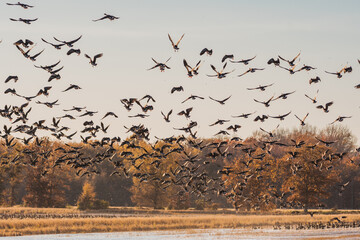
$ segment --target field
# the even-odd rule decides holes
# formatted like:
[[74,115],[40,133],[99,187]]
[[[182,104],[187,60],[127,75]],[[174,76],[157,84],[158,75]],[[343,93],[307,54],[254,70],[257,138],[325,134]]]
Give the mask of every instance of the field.
[[[105,211],[81,212],[74,208],[51,209],[14,207],[10,208],[0,208],[0,236],[13,236],[43,234],[110,232],[139,231],[162,230],[197,229],[211,229],[215,228],[220,229],[256,228],[273,229],[307,229],[343,227],[359,227],[360,219],[360,211],[352,211],[312,210],[315,213],[313,217],[300,211],[288,210],[277,210],[272,212],[262,213],[249,212],[241,213],[236,213],[232,210],[224,209],[213,211],[198,211],[194,210],[180,211],[156,210],[141,208],[111,208]],[[335,218],[343,219],[341,223],[333,220],[330,224],[330,219]]]

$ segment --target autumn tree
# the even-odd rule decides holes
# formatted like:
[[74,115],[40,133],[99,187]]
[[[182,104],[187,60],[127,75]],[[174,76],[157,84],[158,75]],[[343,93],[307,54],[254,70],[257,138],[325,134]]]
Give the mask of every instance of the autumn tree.
[[66,204],[65,191],[68,187],[69,178],[68,175],[69,170],[67,166],[63,166],[59,167],[55,166],[55,161],[61,155],[54,150],[59,146],[59,143],[50,141],[45,137],[40,147],[34,141],[28,148],[34,152],[33,154],[28,154],[25,158],[27,169],[25,178],[26,180],[26,194],[23,198],[24,204],[28,206],[39,207],[64,207]]
[[[338,173],[333,167],[331,161],[326,158],[325,154],[331,151],[331,148],[320,145],[313,148],[300,147],[298,148],[288,149],[290,154],[281,159],[283,166],[283,171],[285,178],[285,180],[282,186],[282,191],[288,194],[287,202],[292,202],[293,206],[302,206],[306,213],[309,207],[314,207],[330,196],[330,187],[339,180]],[[298,138],[297,141],[301,141]]]

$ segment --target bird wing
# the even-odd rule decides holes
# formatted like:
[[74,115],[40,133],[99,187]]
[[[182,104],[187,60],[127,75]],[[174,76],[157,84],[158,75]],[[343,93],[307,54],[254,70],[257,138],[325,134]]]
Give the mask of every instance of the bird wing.
[[68,44],[72,44],[76,42],[81,39],[82,35],[81,36],[74,40],[68,42]]
[[[170,58],[166,60],[164,64],[166,64],[171,58],[170,56]],[[165,65],[168,69],[170,67],[168,67]]]
[[326,105],[324,106],[328,107],[332,105],[333,105],[333,101],[326,103]]
[[[202,50],[201,49],[200,56],[209,51],[207,50],[209,49],[205,48]],[[359,61],[360,61],[359,59],[358,62]],[[360,62],[359,62],[359,63],[360,63]]]
[[279,55],[278,56],[279,58],[284,61],[289,62],[289,61],[283,58]]
[[302,121],[304,122],[307,117],[308,117],[309,113],[307,113],[303,119]]
[[175,46],[173,41],[169,34],[168,33],[168,37],[171,42],[171,43],[174,49]]
[[294,58],[292,61],[293,62],[300,56],[301,52],[299,52],[299,54],[295,57]]
[[39,56],[45,49],[42,50],[42,51],[32,56],[32,58],[35,58]]
[[55,40],[62,43],[67,43],[65,41],[59,40],[55,37],[53,37],[54,39]]
[[231,98],[232,95],[230,95],[230,96],[222,100],[221,102],[224,102]]
[[101,53],[94,56],[94,63],[98,57],[99,58],[103,56],[103,53]]
[[240,77],[248,73],[249,72],[251,71],[249,70],[247,70],[247,71],[237,76]]
[[215,67],[216,66],[210,65],[213,70],[217,73],[218,73],[218,72]]
[[181,41],[185,34],[183,34],[176,44],[177,45],[179,45],[180,41]]
[[331,73],[333,72],[324,71],[329,74],[337,75],[337,73]]

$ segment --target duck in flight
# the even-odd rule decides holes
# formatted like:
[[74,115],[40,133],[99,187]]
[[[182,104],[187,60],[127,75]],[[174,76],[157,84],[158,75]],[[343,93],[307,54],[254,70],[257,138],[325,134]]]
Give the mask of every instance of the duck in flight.
[[266,68],[249,68],[247,71],[237,76],[240,77],[248,73],[254,73],[254,72],[259,70],[263,70]]
[[183,63],[188,73],[187,75],[191,78],[192,77],[195,75],[198,75],[198,70],[200,66],[201,60],[199,61],[198,62],[195,66],[195,67],[192,68],[187,62],[184,58]]
[[25,9],[31,8],[35,7],[33,6],[19,2],[15,3],[14,4],[12,3],[6,3],[7,5],[12,6],[19,6]]
[[247,88],[247,90],[258,90],[258,89],[262,91],[265,91],[267,87],[269,87],[273,85],[274,83],[267,85],[259,85],[258,87],[252,88]]
[[94,22],[103,20],[108,19],[111,21],[118,19],[119,19],[119,17],[115,17],[115,16],[104,13],[104,16],[98,19],[94,20],[91,21],[95,21]]
[[58,39],[54,37],[55,40],[64,44],[68,46],[69,47],[73,47],[73,44],[80,40],[82,36],[81,34],[81,36],[75,39],[76,40],[66,41],[58,40]]
[[254,57],[249,59],[245,59],[237,61],[230,60],[230,62],[235,63],[243,63],[244,65],[248,65],[250,61],[251,61],[257,57],[255,55]]
[[168,33],[168,37],[170,41],[175,52],[177,52],[179,50],[179,46],[180,42],[183,38],[185,34],[182,35],[180,39],[176,42],[176,43],[175,45],[170,35]]
[[163,72],[165,71],[165,68],[170,69],[171,69],[170,67],[165,64],[171,59],[171,57],[164,63],[160,63],[155,60],[152,58],[151,58],[155,63],[156,65],[149,69],[146,70],[151,70],[155,68],[159,67],[160,71]]
[[33,22],[38,20],[38,18],[34,19],[26,19],[20,18],[18,19],[10,18],[11,21],[17,21],[24,22],[26,24],[31,24]]
[[291,60],[284,59],[284,58],[279,55],[277,56],[282,60],[288,62],[288,63],[292,68],[295,64],[294,63],[299,56],[300,56],[301,52],[298,52],[300,53]]
[[227,74],[228,74],[234,71],[235,69],[231,71],[227,72],[223,72],[227,65],[227,64],[226,62],[223,66],[222,70],[220,72],[216,70],[216,68],[212,65],[210,65],[211,67],[217,74],[213,75],[206,75],[209,77],[216,77],[220,79],[225,78]]
[[203,48],[205,49],[201,50],[200,55],[201,56],[206,53],[208,56],[211,56],[213,52],[213,51],[211,48],[210,50],[207,48]]
[[103,56],[103,53],[102,53],[95,55],[92,59],[89,55],[85,54],[83,55],[91,61],[89,62],[93,67],[96,66],[97,66],[96,60],[98,59],[96,58],[99,58]]

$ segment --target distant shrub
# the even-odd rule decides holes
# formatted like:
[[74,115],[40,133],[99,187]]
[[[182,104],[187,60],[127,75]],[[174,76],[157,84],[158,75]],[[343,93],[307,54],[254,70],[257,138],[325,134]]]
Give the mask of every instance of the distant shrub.
[[105,209],[109,208],[109,202],[105,200],[103,200],[95,199],[93,202],[93,206],[92,206],[93,208],[91,209]]
[[77,202],[77,205],[79,210],[98,209],[107,209],[109,206],[109,202],[104,200],[100,200],[95,198],[95,193],[94,188],[91,184],[86,182],[83,186],[83,190]]
[[195,201],[195,209],[198,210],[204,210],[205,206],[205,201],[203,199],[199,199]]

